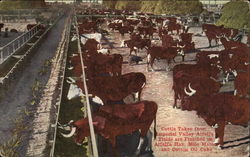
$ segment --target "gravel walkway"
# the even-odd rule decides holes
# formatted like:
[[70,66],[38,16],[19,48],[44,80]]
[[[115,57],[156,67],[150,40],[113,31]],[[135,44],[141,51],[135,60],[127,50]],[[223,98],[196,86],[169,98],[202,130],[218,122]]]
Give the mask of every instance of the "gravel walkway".
[[[38,73],[42,68],[45,62],[46,61],[54,56],[60,40],[61,40],[61,37],[66,17],[62,17],[58,22],[52,29],[49,33],[47,37],[42,44],[37,50],[37,51],[29,65],[24,71],[19,80],[13,88],[8,91],[8,96],[5,97],[0,103],[0,144],[4,143],[10,139],[12,135],[12,131],[15,129],[15,125],[13,121],[14,119],[19,117],[21,112],[25,109],[35,108],[35,106],[31,106],[32,94],[32,89],[31,91],[32,86],[36,80],[40,81],[41,85],[45,85],[49,78],[49,74],[41,77]],[[24,143],[24,148],[20,151],[25,151],[25,145]],[[25,142],[26,138],[22,141]]]

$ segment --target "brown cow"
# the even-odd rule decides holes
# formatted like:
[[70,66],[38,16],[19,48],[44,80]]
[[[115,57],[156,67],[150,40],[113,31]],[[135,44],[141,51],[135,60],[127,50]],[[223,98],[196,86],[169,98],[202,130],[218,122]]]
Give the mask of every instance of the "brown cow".
[[137,52],[136,50],[140,51],[139,50],[139,49],[148,48],[151,46],[151,40],[149,39],[139,39],[138,37],[138,40],[134,40],[130,39],[131,40],[126,40],[122,41],[121,46],[122,47],[126,46],[125,45],[130,48],[130,52],[129,55],[133,54],[132,53],[133,50],[137,56]]
[[229,41],[225,38],[223,37],[221,38],[220,39],[220,40],[226,50],[232,49],[235,48],[247,48],[247,45],[238,41],[234,41],[230,40]]
[[119,28],[118,29],[119,32],[123,37],[125,33],[132,33],[134,31],[134,27],[132,26],[123,26]]
[[[210,95],[214,93],[218,93],[220,89],[221,86],[220,83],[210,78],[197,76],[191,75],[188,73],[183,72],[185,71],[179,71],[178,73],[174,73],[173,80],[173,85],[172,89],[174,90],[174,103],[173,108],[177,107],[177,99],[180,99],[181,101],[187,96],[191,95],[195,88],[197,96],[198,95]],[[188,90],[185,88],[188,87]],[[191,86],[192,84],[192,88]]]
[[[92,118],[93,116],[93,123],[95,132],[109,140],[112,145],[113,149],[116,147],[116,137],[120,135],[124,135],[129,134],[135,131],[140,130],[140,134],[141,138],[145,137],[151,125],[154,120],[154,137],[155,139],[157,134],[156,129],[156,118],[157,108],[158,108],[156,103],[152,101],[142,101],[137,103],[122,105],[118,104],[105,106],[101,106],[98,111],[93,113]],[[72,121],[66,125],[60,128],[65,128],[70,126],[70,134],[61,134],[67,138],[71,137],[75,135],[74,139],[77,144],[82,144],[84,138],[90,136],[90,130],[88,120],[88,118],[83,118],[73,122]],[[140,146],[143,143],[139,143]]]
[[208,39],[209,43],[209,47],[211,47],[211,41],[214,40],[215,40],[216,44],[217,45],[218,45],[218,41],[220,36],[222,36],[222,31],[220,30],[224,27],[222,26],[218,26],[211,24],[202,24],[202,32],[206,32],[205,33]]
[[14,33],[18,33],[19,32],[15,29],[11,29],[10,32]]
[[152,70],[154,71],[153,66],[155,58],[156,59],[166,59],[168,64],[167,70],[168,69],[170,69],[169,66],[172,59],[174,62],[174,59],[177,55],[180,50],[178,47],[166,47],[168,48],[157,46],[153,46],[149,48],[147,52],[148,53],[147,58],[147,71],[149,71],[149,65],[150,65]]
[[[27,28],[28,31],[32,29],[34,27],[38,25],[36,24],[29,24],[28,23]],[[39,24],[37,28],[40,29],[45,29],[45,26],[41,24]]]
[[220,61],[219,58],[221,51],[201,51],[196,54],[196,59],[198,64],[208,64],[219,65]]
[[176,32],[178,35],[181,29],[182,31],[182,26],[180,24],[176,23],[172,23],[170,22],[168,26],[168,31],[170,31],[173,35],[173,31],[177,31]]
[[241,98],[237,96],[235,96],[231,94],[221,93],[220,93],[212,95],[208,96],[192,96],[187,99],[184,100],[182,104],[182,109],[185,110],[189,110],[189,111],[193,110],[197,111],[198,116],[203,118],[208,125],[213,127],[214,129],[215,127],[215,138],[216,138],[214,143],[220,147],[221,149],[224,143],[223,139],[224,137],[224,131],[226,124],[230,123],[236,125],[240,125],[246,127],[247,127],[249,120],[249,100],[246,98]]
[[173,45],[174,41],[173,37],[171,35],[165,34],[163,35],[162,36],[162,46],[165,47],[171,47]]
[[98,45],[100,45],[99,42],[98,42],[94,39],[88,39],[84,45],[82,47],[82,51],[91,52],[91,55],[93,53],[97,53],[97,48],[98,50],[100,46]]
[[220,65],[223,71],[227,76],[224,81],[228,81],[228,79],[227,79],[230,72],[234,72],[234,73],[238,71],[247,71],[249,59],[249,48],[234,48],[236,49],[222,50],[220,53],[219,58],[220,62],[219,65]]
[[[87,77],[90,78],[97,76],[108,75],[117,76],[121,75],[122,67],[123,57],[119,54],[106,55],[97,53],[97,54],[92,55],[88,56],[83,56],[84,58],[83,57],[84,64],[87,68],[85,69]],[[81,65],[80,58],[79,56],[75,56],[71,58],[71,64],[72,64],[74,68],[73,72],[76,77],[80,77],[82,74],[82,69]]]
[[4,23],[0,23],[0,36],[1,34],[2,28],[4,27]]
[[[89,93],[90,93],[97,96],[102,100],[105,105],[109,101],[118,101],[122,100],[129,95],[132,94],[138,95],[137,99],[140,100],[142,90],[144,87],[146,83],[146,78],[144,74],[142,73],[137,73],[131,72],[133,73],[128,73],[123,75],[114,77],[108,76],[102,77],[104,76],[99,76],[91,78],[88,79],[87,84],[89,89]],[[84,87],[81,81],[77,81],[77,86],[83,90]]]

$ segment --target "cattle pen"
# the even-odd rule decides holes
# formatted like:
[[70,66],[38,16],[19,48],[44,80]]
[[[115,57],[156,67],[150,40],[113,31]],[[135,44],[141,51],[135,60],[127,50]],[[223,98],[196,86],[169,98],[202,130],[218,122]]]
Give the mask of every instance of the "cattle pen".
[[[125,10],[114,10],[94,5],[83,8],[75,3],[63,6],[63,10],[53,11],[56,18],[45,24],[45,31],[41,30],[39,22],[30,30],[0,49],[0,74],[8,74],[0,78],[0,117],[3,124],[0,128],[0,156],[7,157],[23,156],[32,157],[88,157],[176,157],[181,156],[194,157],[226,157],[230,156],[245,157],[250,155],[249,106],[250,99],[249,72],[250,65],[249,58],[250,35],[245,29],[241,30],[214,25],[219,18],[214,15],[156,15],[148,13]],[[19,59],[18,63],[8,69],[2,68],[12,59]],[[25,55],[35,51],[23,64],[19,65]],[[15,113],[14,119],[10,119],[11,113]],[[25,54],[18,54],[24,50]],[[30,49],[26,51],[27,45]]]

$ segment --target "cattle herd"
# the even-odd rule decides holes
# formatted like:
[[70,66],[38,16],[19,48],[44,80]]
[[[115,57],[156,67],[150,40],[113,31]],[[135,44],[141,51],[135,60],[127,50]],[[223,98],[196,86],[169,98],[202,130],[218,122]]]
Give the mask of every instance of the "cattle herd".
[[[14,33],[18,33],[18,30],[14,28],[13,28],[9,30],[9,28],[7,26],[5,29],[5,34],[9,31],[9,32]],[[27,31],[31,30],[33,27],[37,25],[38,24],[29,24],[26,26],[27,30]],[[2,30],[4,27],[4,23],[0,23],[0,37],[1,35]],[[40,24],[39,25],[38,29],[44,29],[44,25]],[[4,35],[4,37],[8,37],[9,36]]]
[[[185,21],[178,17],[159,17],[137,12],[105,9],[93,9],[89,8],[84,10],[80,9],[75,11],[79,15],[90,15],[89,17],[78,17],[78,25],[79,35],[91,33],[101,32],[102,34],[116,31],[120,33],[121,37],[129,33],[130,39],[121,41],[121,47],[127,47],[131,50],[128,55],[135,53],[134,59],[137,63],[142,60],[139,56],[135,57],[139,53],[146,53],[147,67],[148,71],[154,71],[153,65],[155,60],[163,59],[167,60],[167,70],[173,72],[173,84],[174,98],[173,107],[189,111],[194,110],[198,116],[204,119],[207,124],[215,129],[215,144],[222,148],[225,125],[230,124],[239,125],[247,127],[249,120],[249,94],[250,78],[249,57],[250,53],[249,42],[249,34],[247,43],[242,43],[238,36],[239,30],[217,26],[213,24],[202,24],[202,32],[208,39],[209,47],[211,47],[211,41],[215,41],[216,45],[222,43],[224,49],[219,51],[203,51],[195,49],[195,44],[192,40],[193,33],[189,33],[189,27]],[[87,82],[87,86],[92,98],[98,97],[102,100],[103,105],[93,113],[93,123],[96,132],[110,141],[115,148],[115,136],[127,134],[139,129],[141,132],[141,138],[145,136],[153,121],[156,125],[157,111],[157,105],[154,101],[140,100],[141,93],[146,83],[146,78],[144,74],[140,72],[134,72],[122,74],[123,55],[119,54],[100,53],[102,48],[101,43],[93,39],[88,39],[86,42],[81,44],[82,57],[77,53],[70,57],[70,62],[73,67],[74,77],[81,78],[82,74],[82,70],[81,59],[84,63]],[[80,144],[84,138],[89,135],[88,123],[87,118],[68,123],[64,128],[71,132],[64,137],[70,137],[75,134],[75,141]],[[196,64],[186,64],[182,63],[185,59],[185,54],[196,52]],[[221,92],[221,88],[230,80],[234,82],[234,92]],[[132,94],[136,103],[128,104],[124,104],[123,99]],[[170,65],[174,62],[177,56],[182,56],[182,61],[172,67]],[[84,85],[81,79],[75,81],[76,85],[84,91]],[[158,36],[161,42],[161,45],[155,43],[154,36]],[[100,17],[91,15],[106,15],[104,14],[114,15],[111,17]],[[180,103],[176,102],[180,99]]]

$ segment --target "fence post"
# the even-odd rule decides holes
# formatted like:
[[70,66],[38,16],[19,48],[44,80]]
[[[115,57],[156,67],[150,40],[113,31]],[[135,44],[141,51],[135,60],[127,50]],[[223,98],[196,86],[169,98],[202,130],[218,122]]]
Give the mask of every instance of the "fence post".
[[17,40],[18,42],[17,50],[20,46],[20,39]]
[[7,53],[9,57],[10,52],[10,48],[11,47],[7,46],[7,51],[9,53]]
[[25,35],[24,33],[22,40],[22,45],[24,45],[25,41]]
[[2,63],[4,59],[3,58],[3,47],[0,47],[0,63]]
[[15,41],[12,43],[13,49],[12,53],[15,52]]

